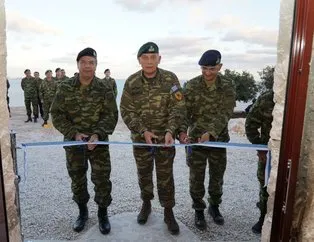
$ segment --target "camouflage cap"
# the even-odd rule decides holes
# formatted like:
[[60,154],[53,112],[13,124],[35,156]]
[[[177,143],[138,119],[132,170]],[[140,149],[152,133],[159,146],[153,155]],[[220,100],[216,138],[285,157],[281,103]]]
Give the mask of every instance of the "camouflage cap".
[[60,69],[59,67],[55,69],[55,72],[61,71],[61,67]]
[[46,70],[45,75],[50,72],[51,73],[53,72],[50,70]]
[[143,45],[142,45],[138,51],[137,57],[140,57],[142,54],[147,53],[159,53],[159,49],[157,45],[153,42],[148,42]]
[[221,55],[219,51],[215,50],[209,50],[205,52],[204,52],[200,59],[198,63],[201,66],[213,66],[217,65],[221,63]]
[[79,61],[81,57],[85,56],[89,56],[93,57],[97,59],[97,54],[95,50],[89,47],[87,48],[86,48],[79,52],[76,60],[77,62]]

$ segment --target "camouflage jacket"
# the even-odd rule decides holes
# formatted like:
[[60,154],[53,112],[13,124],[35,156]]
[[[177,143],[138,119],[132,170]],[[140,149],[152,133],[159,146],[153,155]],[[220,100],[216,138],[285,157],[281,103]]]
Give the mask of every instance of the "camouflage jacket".
[[53,78],[50,81],[45,78],[42,83],[40,87],[40,91],[39,93],[40,99],[45,101],[46,100],[51,100],[54,98],[57,88],[57,84]]
[[108,140],[108,135],[112,134],[118,121],[118,111],[116,102],[111,87],[96,77],[92,80],[91,84],[86,87],[80,86],[79,75],[62,82],[58,88],[51,109],[52,120],[53,124],[64,136],[64,140],[74,140],[76,133],[83,133],[87,135],[98,134],[100,140]]
[[43,79],[39,78],[36,79],[35,77],[36,84],[37,90],[38,95],[40,92],[40,88],[41,84],[43,81]]
[[36,97],[38,95],[37,90],[37,85],[36,81],[34,77],[29,78],[29,79],[25,77],[26,78],[23,78],[21,82],[21,86],[24,92],[24,96],[29,98]]
[[115,96],[116,98],[118,93],[117,86],[115,80],[116,79],[110,78],[112,77],[106,78],[106,76],[103,80],[106,82],[107,82],[112,86]]
[[145,142],[145,141],[141,134],[147,130],[154,133],[160,137],[159,142],[162,142],[164,136],[167,131],[169,131],[174,135],[185,115],[185,105],[180,84],[175,74],[169,71],[158,68],[156,78],[148,79],[143,76],[142,71],[139,71],[130,76],[125,83],[120,105],[121,116],[128,127],[131,131],[132,140],[135,142]]
[[184,94],[186,103],[187,115],[185,123],[185,127],[184,125],[181,130],[186,132],[187,128],[189,129],[189,135],[194,143],[203,133],[207,132],[218,141],[226,142],[229,141],[228,127],[228,123],[233,113],[236,98],[235,87],[233,81],[225,79],[219,74],[214,84],[208,87],[205,80],[201,74],[187,82],[184,90]]
[[274,94],[273,91],[267,91],[260,95],[257,100],[252,107],[246,118],[245,127],[247,139],[253,144],[267,144],[269,140],[270,136],[270,132],[272,125],[273,118],[272,114],[274,106],[273,98]]

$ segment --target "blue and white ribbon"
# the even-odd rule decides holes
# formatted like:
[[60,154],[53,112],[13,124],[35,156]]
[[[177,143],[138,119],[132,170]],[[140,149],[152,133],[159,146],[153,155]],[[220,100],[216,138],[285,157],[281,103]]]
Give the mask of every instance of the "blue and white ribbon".
[[267,145],[253,144],[236,143],[214,142],[195,143],[185,144],[175,143],[171,145],[166,146],[165,144],[157,144],[137,143],[122,141],[99,141],[91,143],[87,142],[79,141],[55,141],[53,142],[41,142],[21,143],[21,147],[24,153],[24,182],[26,181],[27,173],[27,152],[26,152],[28,148],[35,148],[51,146],[60,146],[64,147],[71,146],[77,146],[90,144],[105,145],[128,145],[137,146],[160,147],[185,147],[200,146],[216,148],[225,148],[246,149],[257,150],[268,151],[267,160],[265,171],[265,186],[267,186],[270,173],[271,163],[271,153]]

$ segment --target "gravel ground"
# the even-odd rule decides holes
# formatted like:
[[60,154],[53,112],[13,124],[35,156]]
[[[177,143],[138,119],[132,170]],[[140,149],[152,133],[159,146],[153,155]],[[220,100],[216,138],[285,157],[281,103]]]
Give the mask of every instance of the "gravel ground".
[[[20,186],[20,197],[23,235],[27,239],[66,240],[73,240],[78,238],[79,234],[72,232],[71,225],[77,215],[77,208],[71,197],[70,183],[65,164],[65,156],[63,148],[59,147],[28,148],[27,155],[27,180],[22,179]],[[225,218],[225,226],[219,226],[213,223],[211,217],[206,216],[208,227],[207,231],[201,232],[194,227],[194,212],[191,206],[191,201],[188,189],[188,169],[185,163],[184,148],[177,148],[177,152],[174,165],[174,174],[176,193],[176,205],[174,209],[176,217],[198,235],[201,240],[208,241],[260,241],[260,237],[251,232],[252,225],[257,221],[259,213],[255,205],[258,198],[258,183],[256,177],[257,158],[256,151],[228,149],[228,162],[225,177],[223,201],[221,205],[221,211]],[[109,209],[109,216],[125,212],[134,212],[139,211],[141,204],[135,162],[133,158],[131,146],[120,146],[112,145],[110,149],[112,165],[111,179],[113,186],[112,193],[113,201]],[[36,141],[53,141],[62,140],[60,133],[52,128],[48,129],[41,128],[41,123],[24,124],[24,108],[12,108],[11,128],[17,133],[17,144]],[[129,132],[120,120],[116,130],[110,140],[128,140]],[[86,230],[97,223],[97,206],[91,198],[89,203],[90,215]],[[23,164],[23,151],[18,149],[18,162],[19,172],[23,178],[24,171]],[[231,142],[249,143],[243,135],[231,134]],[[153,212],[163,213],[159,203],[156,190],[153,202]],[[89,178],[89,190],[92,199],[94,195],[93,185]],[[208,184],[208,176],[205,183]]]

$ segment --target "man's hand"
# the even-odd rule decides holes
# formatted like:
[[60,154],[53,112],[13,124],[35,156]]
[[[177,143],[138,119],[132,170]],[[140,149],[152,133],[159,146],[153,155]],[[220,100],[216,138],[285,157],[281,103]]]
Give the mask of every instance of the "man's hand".
[[198,139],[198,141],[199,143],[208,142],[210,138],[210,134],[207,132],[206,132],[201,136],[202,137]]
[[[93,134],[90,138],[88,142],[89,143],[95,142],[99,141],[99,138],[97,134]],[[97,145],[98,144],[87,144],[88,150],[93,150]]]
[[75,136],[75,140],[78,141],[84,141],[84,139],[90,137],[88,135],[81,133],[77,133]]
[[157,136],[153,133],[149,131],[145,131],[143,135],[145,139],[145,141],[147,144],[151,144],[153,143],[152,139],[156,139],[159,137]]
[[257,155],[259,158],[259,162],[260,162],[264,164],[266,163],[267,159],[267,155],[268,151],[257,151]]
[[179,135],[179,141],[181,144],[185,144],[189,143],[189,139],[187,133],[183,132],[180,132]]
[[174,144],[174,140],[172,134],[170,132],[166,132],[165,137],[165,145],[168,146]]

